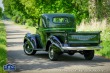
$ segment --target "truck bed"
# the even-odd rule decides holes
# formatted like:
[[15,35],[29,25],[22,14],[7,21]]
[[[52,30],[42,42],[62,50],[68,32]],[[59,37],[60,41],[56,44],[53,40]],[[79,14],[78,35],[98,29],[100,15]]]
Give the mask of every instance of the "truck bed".
[[67,37],[68,43],[71,47],[74,46],[95,46],[99,45],[101,41],[100,40],[100,32],[84,32],[80,31],[82,32],[77,32],[71,33],[73,32],[68,33],[68,39]]

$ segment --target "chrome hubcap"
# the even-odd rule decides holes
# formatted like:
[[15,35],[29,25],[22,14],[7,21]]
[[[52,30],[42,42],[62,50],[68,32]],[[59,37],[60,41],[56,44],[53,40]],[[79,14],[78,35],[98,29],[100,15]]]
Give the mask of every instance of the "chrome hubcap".
[[25,46],[25,51],[28,55],[29,54],[33,51],[31,46],[27,44]]
[[49,55],[50,59],[52,59],[54,55],[54,51],[50,46],[50,50]]

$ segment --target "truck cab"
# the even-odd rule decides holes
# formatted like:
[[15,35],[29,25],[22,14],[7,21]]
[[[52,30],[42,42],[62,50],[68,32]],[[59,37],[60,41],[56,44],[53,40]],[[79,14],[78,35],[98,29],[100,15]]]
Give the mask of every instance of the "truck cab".
[[47,51],[49,55],[48,55],[50,60],[58,60],[58,56],[64,53],[68,53],[69,55],[73,55],[73,54],[78,52],[83,55],[84,55],[85,59],[88,60],[92,60],[94,56],[94,50],[99,50],[103,47],[100,46],[100,31],[95,32],[95,31],[93,32],[89,31],[91,32],[87,32],[79,31],[81,32],[76,32],[76,28],[75,19],[73,15],[65,13],[54,13],[52,14],[42,14],[40,18],[38,20],[38,24],[36,30],[36,34],[27,33],[24,38],[24,43],[23,48],[24,46],[24,52],[28,55],[33,55],[37,52],[35,51]]

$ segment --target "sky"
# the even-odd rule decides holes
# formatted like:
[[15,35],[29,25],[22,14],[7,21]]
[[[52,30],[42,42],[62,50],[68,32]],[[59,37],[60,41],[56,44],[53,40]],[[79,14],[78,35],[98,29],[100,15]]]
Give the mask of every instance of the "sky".
[[0,0],[0,8],[1,6],[3,10],[3,7],[2,0]]

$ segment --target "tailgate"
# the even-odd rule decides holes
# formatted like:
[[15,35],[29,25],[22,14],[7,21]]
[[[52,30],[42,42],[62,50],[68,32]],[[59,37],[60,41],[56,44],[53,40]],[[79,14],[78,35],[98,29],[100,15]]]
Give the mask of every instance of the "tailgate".
[[68,33],[68,44],[70,44],[70,46],[98,46],[96,45],[100,44],[100,32],[76,32],[74,33]]

